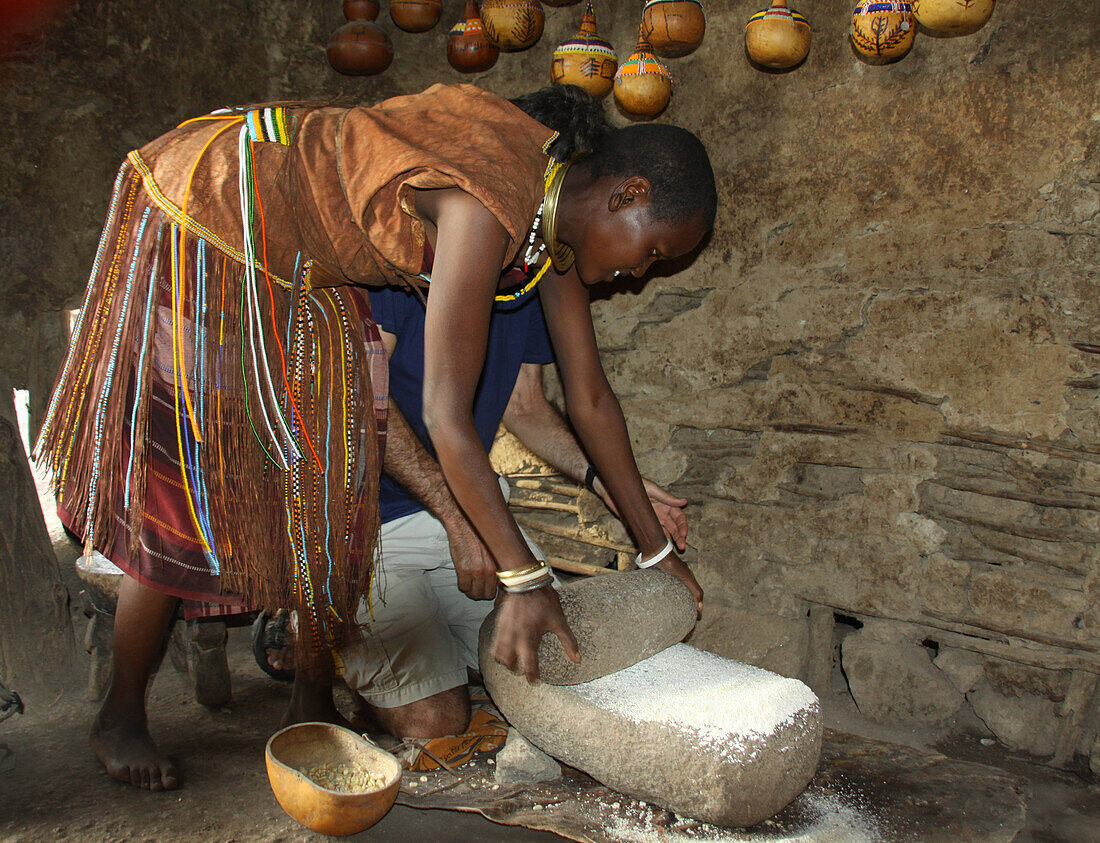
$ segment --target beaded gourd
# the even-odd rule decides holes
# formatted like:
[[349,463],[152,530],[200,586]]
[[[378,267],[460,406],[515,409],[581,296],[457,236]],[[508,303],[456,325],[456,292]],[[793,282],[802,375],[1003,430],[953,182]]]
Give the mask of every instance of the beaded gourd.
[[654,54],[668,58],[682,57],[694,51],[703,39],[706,26],[706,14],[699,0],[648,0],[643,8],[642,28]]
[[326,55],[331,66],[339,72],[348,75],[373,75],[385,71],[392,62],[395,53],[388,34],[373,22],[379,11],[379,5],[371,0],[345,0],[343,10],[349,21],[332,33],[327,46]]
[[861,0],[855,8],[852,21],[851,40],[856,49],[868,63],[883,64],[895,61],[904,56],[912,46],[916,35],[917,23],[911,2],[907,0]]
[[416,33],[427,31],[434,27],[440,18],[442,9],[442,0],[390,0],[390,16],[394,23],[403,30]]
[[464,73],[481,72],[489,69],[495,64],[499,56],[499,49],[489,38],[482,23],[475,0],[466,0],[465,11],[465,19],[457,23],[449,32],[447,46],[448,62],[458,71]]
[[481,10],[481,16],[485,30],[491,41],[504,51],[520,51],[528,48],[538,41],[542,34],[544,23],[544,13],[539,0],[484,0]]
[[770,7],[759,11],[750,18],[746,26],[745,35],[746,51],[753,62],[770,68],[783,69],[794,67],[803,61],[809,52],[811,39],[811,27],[805,16],[793,9],[788,8],[786,0],[775,0]]
[[639,32],[639,37],[634,52],[619,67],[615,77],[614,94],[617,105],[627,116],[640,120],[653,119],[663,111],[670,100],[672,89],[672,79],[670,71],[653,53],[642,28]]
[[617,57],[611,44],[598,35],[595,15],[590,1],[583,15],[580,29],[575,36],[559,45],[554,51],[551,70],[552,81],[559,84],[570,84],[579,86],[597,98],[604,98],[612,89],[618,64]]
[[920,25],[935,34],[942,35],[964,35],[973,33],[979,29],[989,20],[995,5],[995,0],[914,0],[913,11]]

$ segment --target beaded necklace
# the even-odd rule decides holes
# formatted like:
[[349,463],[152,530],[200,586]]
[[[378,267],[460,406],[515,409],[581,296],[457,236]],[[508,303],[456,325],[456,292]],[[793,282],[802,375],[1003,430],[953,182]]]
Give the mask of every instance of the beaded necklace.
[[[565,250],[571,258],[572,252],[569,248],[558,243],[554,237],[556,229],[557,201],[568,166],[552,160],[547,169],[544,183],[545,197],[538,209],[528,235],[524,259],[523,270],[525,275],[548,248],[549,241],[550,254],[533,277],[517,290],[493,296],[495,302],[511,302],[521,298],[534,289],[555,262],[551,258]],[[540,227],[550,234],[544,234],[542,243],[536,250],[534,243],[539,234]],[[427,273],[420,273],[419,277],[430,283],[432,278]],[[568,269],[572,262],[571,260],[558,270]],[[542,226],[545,215],[546,225]]]

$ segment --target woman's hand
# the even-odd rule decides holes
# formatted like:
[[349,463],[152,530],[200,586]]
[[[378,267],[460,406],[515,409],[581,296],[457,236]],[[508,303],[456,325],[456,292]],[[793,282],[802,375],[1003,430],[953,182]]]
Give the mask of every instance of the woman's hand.
[[557,593],[550,585],[529,592],[517,594],[503,592],[497,609],[498,613],[492,649],[493,658],[513,672],[525,675],[531,684],[539,682],[538,647],[544,633],[551,632],[558,636],[569,659],[578,664],[581,659],[578,644],[563,615]]
[[681,580],[691,593],[696,602],[697,611],[702,612],[703,590],[690,570],[675,552],[670,552],[665,558],[658,562],[656,566]]
[[[654,512],[666,534],[672,539],[676,547],[681,551],[685,549],[688,529],[686,516],[683,509],[688,503],[687,499],[674,495],[652,481],[643,477],[642,480],[644,488],[653,507]],[[614,515],[621,518],[620,512],[602,479],[597,476],[594,485],[595,491]]]

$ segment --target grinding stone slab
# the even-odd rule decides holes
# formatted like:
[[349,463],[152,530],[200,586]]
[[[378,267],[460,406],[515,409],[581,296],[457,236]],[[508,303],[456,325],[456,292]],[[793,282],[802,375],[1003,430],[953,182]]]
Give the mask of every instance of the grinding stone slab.
[[486,687],[504,717],[538,748],[619,792],[715,825],[746,827],[773,816],[797,796],[814,775],[821,753],[822,722],[819,701],[802,682],[679,644],[615,674],[577,685],[531,684],[502,666],[489,656],[490,626],[485,624],[481,636],[481,668]]
[[[579,645],[582,660],[578,665],[569,659],[556,635],[548,633],[541,639],[538,656],[541,679],[545,683],[565,685],[587,682],[628,667],[684,639],[693,629],[697,616],[696,606],[690,593],[680,580],[656,568],[582,579],[565,585],[558,590],[563,613]],[[483,629],[492,627],[495,621],[495,611],[486,619]]]

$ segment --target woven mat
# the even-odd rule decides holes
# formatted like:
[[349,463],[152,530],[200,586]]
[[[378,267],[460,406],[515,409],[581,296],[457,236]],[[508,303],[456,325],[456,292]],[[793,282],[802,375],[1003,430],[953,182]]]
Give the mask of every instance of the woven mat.
[[750,829],[724,829],[691,820],[610,790],[581,772],[567,767],[559,782],[494,787],[495,764],[490,756],[479,756],[456,770],[465,777],[460,780],[444,769],[424,774],[406,773],[397,803],[416,808],[477,812],[495,822],[551,832],[582,843],[678,843],[685,841],[804,841],[808,843],[875,841],[1011,841],[1024,822],[1028,795],[1027,781],[989,767],[843,733],[826,730],[820,769],[803,794],[776,816]]

